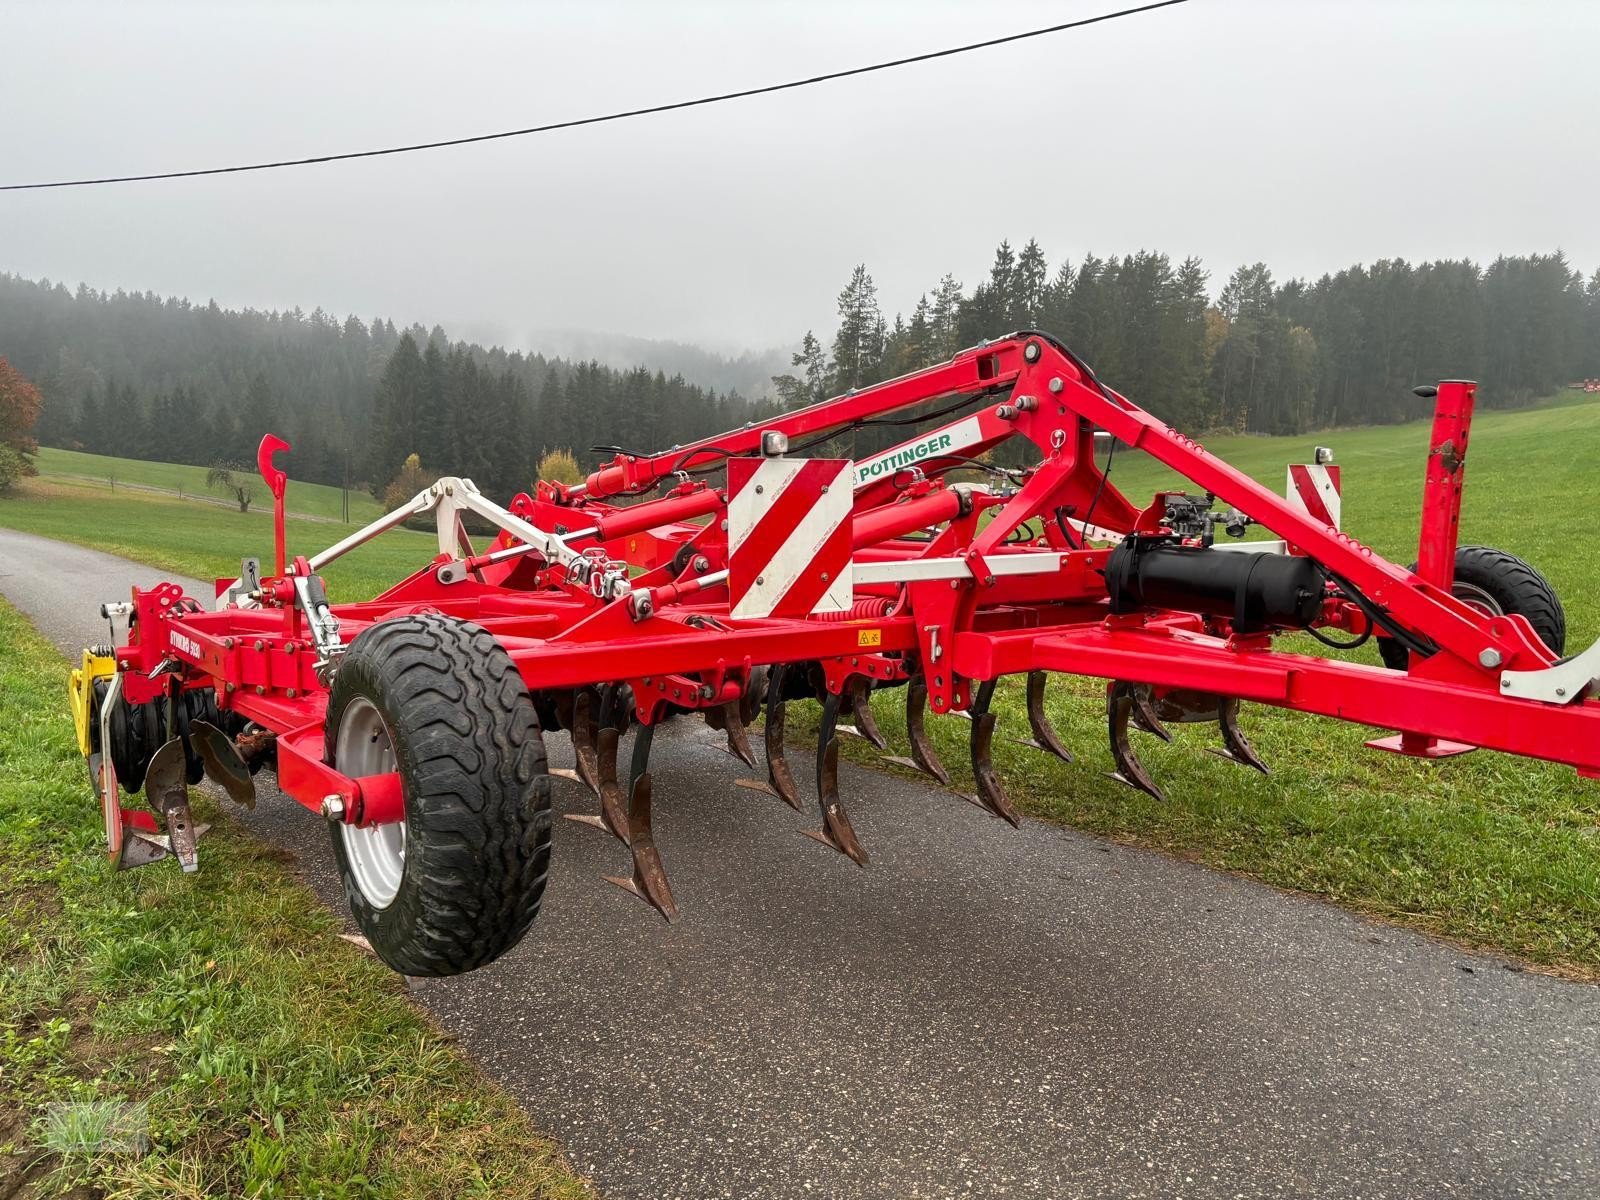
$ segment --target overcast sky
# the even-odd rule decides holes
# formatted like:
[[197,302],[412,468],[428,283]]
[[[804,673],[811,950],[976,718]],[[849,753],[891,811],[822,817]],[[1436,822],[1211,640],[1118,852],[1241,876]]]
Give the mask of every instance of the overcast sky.
[[[1195,0],[1172,9],[859,79],[624,123],[384,159],[215,178],[0,195],[0,270],[247,305],[379,314],[518,344],[536,327],[584,328],[760,349],[832,327],[834,299],[854,263],[865,261],[891,314],[952,269],[968,286],[985,272],[998,240],[1038,237],[1051,261],[1148,248],[1203,257],[1217,285],[1239,262],[1265,260],[1280,279],[1394,255],[1416,259],[1561,249],[1586,273],[1600,265],[1600,3],[1391,0],[1385,3]],[[758,85],[1109,11],[1128,0],[999,0],[992,2],[436,4],[0,3],[0,182],[185,168],[451,137]]]

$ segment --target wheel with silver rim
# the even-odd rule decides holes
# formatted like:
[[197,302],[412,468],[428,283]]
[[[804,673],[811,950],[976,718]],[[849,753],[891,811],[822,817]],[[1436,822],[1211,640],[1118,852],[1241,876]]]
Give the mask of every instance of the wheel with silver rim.
[[[1490,617],[1520,615],[1528,621],[1536,635],[1558,656],[1564,652],[1567,625],[1563,608],[1550,582],[1530,564],[1507,552],[1486,546],[1461,546],[1457,550],[1452,594],[1466,605]],[[1385,665],[1398,671],[1408,668],[1408,651],[1396,641],[1385,637],[1379,641],[1379,650]]]
[[483,966],[516,945],[537,915],[548,871],[551,821],[549,787],[542,737],[531,699],[515,665],[494,636],[475,624],[427,614],[382,621],[361,632],[344,655],[330,691],[326,719],[326,757],[340,772],[353,778],[396,772],[400,778],[404,819],[367,827],[343,821],[330,822],[336,863],[355,922],[381,959],[400,972],[416,976],[451,975]]
[[[341,821],[336,827],[354,885],[373,908],[381,911],[392,904],[399,890],[405,867],[406,827],[404,820],[365,827]],[[356,697],[345,707],[337,733],[334,760],[345,774],[355,777],[387,773],[396,770],[393,738],[375,705],[364,697]]]

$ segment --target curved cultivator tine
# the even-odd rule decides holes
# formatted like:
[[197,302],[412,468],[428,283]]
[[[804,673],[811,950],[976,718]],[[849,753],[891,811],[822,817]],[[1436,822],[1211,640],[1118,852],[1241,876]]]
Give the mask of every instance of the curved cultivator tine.
[[768,672],[764,736],[764,742],[768,767],[768,780],[773,791],[796,811],[802,811],[802,805],[792,773],[785,756],[785,726],[786,704],[783,695],[786,666],[778,664]]
[[804,831],[805,835],[844,854],[861,866],[868,865],[868,856],[860,844],[840,800],[837,775],[838,745],[836,730],[841,696],[830,693],[824,703],[819,739],[817,788],[823,823],[823,829]]
[[1020,827],[1020,815],[1008,799],[992,761],[992,741],[997,719],[989,710],[996,682],[990,679],[980,685],[970,712],[972,719],[970,734],[971,763],[977,791],[975,801],[988,812],[1005,820],[1014,827]]
[[598,698],[594,689],[585,687],[574,692],[569,730],[576,761],[576,772],[580,780],[598,795],[599,791],[599,774],[596,738],[596,711],[598,707]]
[[1165,797],[1140,763],[1129,741],[1130,720],[1137,706],[1135,685],[1120,681],[1112,681],[1107,690],[1108,730],[1111,750],[1116,767],[1109,777],[1145,792],[1156,799],[1164,801]]
[[[1154,701],[1152,690],[1148,685],[1134,684],[1118,681],[1118,685],[1125,688],[1131,703],[1131,721],[1134,726],[1170,744],[1174,739],[1165,725]],[[1179,715],[1178,720],[1186,719]]]
[[871,708],[870,697],[872,685],[870,680],[862,677],[856,677],[852,680],[850,695],[852,710],[856,727],[860,735],[876,748],[880,750],[886,749],[888,744],[877,723]]
[[1022,744],[1051,753],[1063,762],[1072,763],[1073,757],[1061,742],[1047,714],[1045,707],[1045,696],[1048,674],[1045,670],[1034,670],[1029,672],[1026,687],[1027,714],[1033,739]]
[[945,786],[950,786],[952,780],[939,758],[925,727],[927,688],[925,677],[920,673],[911,677],[906,686],[905,724],[911,751],[911,757],[886,756],[885,761],[921,771]]
[[726,735],[728,752],[749,766],[754,766],[756,761],[747,734],[741,708],[741,700],[735,699],[722,706],[720,723]]
[[1228,760],[1258,771],[1264,775],[1270,774],[1268,767],[1258,755],[1237,724],[1240,702],[1236,697],[1222,698],[1219,708],[1218,721],[1224,744],[1222,748],[1210,747],[1210,752]]
[[738,702],[741,721],[746,726],[753,724],[761,712],[762,705],[767,695],[768,677],[768,669],[763,666],[757,666],[751,671],[743,692]]
[[614,727],[608,725],[600,729],[596,737],[597,779],[601,810],[599,814],[565,814],[567,820],[595,827],[613,835],[626,845],[630,843],[629,820],[618,779],[617,764],[618,743],[620,735]]
[[601,876],[604,880],[632,893],[650,904],[671,924],[679,915],[660,856],[654,844],[652,821],[652,783],[648,765],[655,727],[651,725],[641,725],[634,739],[630,775],[628,811],[624,814],[632,863],[631,876]]
[[649,903],[670,923],[676,921],[679,915],[659,854],[654,845],[651,818],[651,776],[646,772],[637,775],[632,784],[628,817],[633,870],[630,877],[604,876],[605,880],[630,892]]

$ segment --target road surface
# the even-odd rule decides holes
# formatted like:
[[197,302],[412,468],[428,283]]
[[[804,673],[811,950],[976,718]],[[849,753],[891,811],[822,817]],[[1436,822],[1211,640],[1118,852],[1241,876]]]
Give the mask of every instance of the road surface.
[[[843,765],[844,796],[873,864],[867,871],[799,835],[813,821],[733,782],[748,775],[701,723],[669,725],[655,743],[657,836],[684,917],[675,927],[597,876],[625,870],[625,853],[601,834],[561,821],[545,912],[521,947],[489,968],[413,992],[613,1200],[728,1197],[1251,1197],[1594,1196],[1600,1193],[1600,988],[1558,981],[1213,871],[1029,821],[1018,832],[939,790]],[[106,632],[95,603],[164,576],[108,556],[0,529],[0,590],[69,655]],[[342,911],[325,828],[291,801],[267,794],[246,823],[294,852],[317,893]],[[591,807],[576,783],[555,784],[563,812]],[[552,763],[570,766],[570,745],[553,737]]]

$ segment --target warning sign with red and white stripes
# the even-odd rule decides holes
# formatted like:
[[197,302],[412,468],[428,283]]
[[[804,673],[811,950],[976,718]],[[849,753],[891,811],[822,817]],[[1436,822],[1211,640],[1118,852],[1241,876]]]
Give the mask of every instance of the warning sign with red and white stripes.
[[732,617],[803,617],[812,613],[848,610],[852,601],[851,553],[852,549],[853,461],[837,459],[773,458],[733,458],[728,461],[729,585]]
[[1339,465],[1309,464],[1293,464],[1288,467],[1288,479],[1286,497],[1291,507],[1337,530],[1340,526],[1342,504],[1340,470]]

